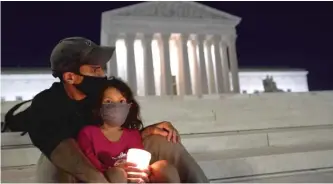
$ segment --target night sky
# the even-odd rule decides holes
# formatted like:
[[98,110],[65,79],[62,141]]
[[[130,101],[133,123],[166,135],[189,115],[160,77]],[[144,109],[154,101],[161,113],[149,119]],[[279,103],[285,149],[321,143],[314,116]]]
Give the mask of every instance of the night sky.
[[[269,67],[286,68],[303,68],[309,71],[308,79],[311,90],[333,90],[333,2],[203,2],[201,3],[243,18],[237,29],[238,36],[237,45],[239,64],[241,68]],[[49,67],[49,58],[51,50],[60,39],[71,36],[82,36],[87,37],[98,43],[100,39],[101,12],[134,4],[139,2],[1,2],[1,67]]]

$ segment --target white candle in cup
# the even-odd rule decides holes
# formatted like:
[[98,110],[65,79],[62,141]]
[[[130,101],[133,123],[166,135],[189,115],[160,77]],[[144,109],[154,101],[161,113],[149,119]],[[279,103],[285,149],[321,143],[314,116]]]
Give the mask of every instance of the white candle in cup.
[[149,164],[151,159],[151,155],[150,153],[146,151],[141,149],[132,148],[128,150],[127,155],[127,162],[133,163],[137,165],[136,167],[140,169],[148,169]]

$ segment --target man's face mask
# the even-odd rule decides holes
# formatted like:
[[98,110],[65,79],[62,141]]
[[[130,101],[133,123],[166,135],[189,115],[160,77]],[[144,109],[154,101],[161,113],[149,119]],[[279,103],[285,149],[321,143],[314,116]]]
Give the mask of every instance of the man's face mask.
[[101,94],[101,90],[103,90],[103,87],[106,81],[107,81],[107,77],[94,77],[92,76],[80,75],[84,77],[83,78],[82,82],[79,84],[75,84],[75,87],[89,97],[96,98]]
[[129,112],[131,104],[121,103],[116,103],[110,102],[112,103],[102,104],[101,111],[101,116],[104,122],[112,126],[121,126],[124,124]]

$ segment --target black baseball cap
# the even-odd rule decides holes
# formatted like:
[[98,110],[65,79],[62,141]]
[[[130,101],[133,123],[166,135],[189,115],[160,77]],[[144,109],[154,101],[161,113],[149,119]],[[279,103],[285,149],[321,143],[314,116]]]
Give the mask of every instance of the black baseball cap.
[[85,65],[96,65],[105,66],[106,64],[111,58],[115,50],[115,47],[100,46],[96,44],[90,40],[86,38],[80,37],[70,37],[61,40],[55,47],[52,52],[50,59],[52,72],[54,77],[58,77],[60,73],[61,74],[65,72],[79,72],[80,66]]

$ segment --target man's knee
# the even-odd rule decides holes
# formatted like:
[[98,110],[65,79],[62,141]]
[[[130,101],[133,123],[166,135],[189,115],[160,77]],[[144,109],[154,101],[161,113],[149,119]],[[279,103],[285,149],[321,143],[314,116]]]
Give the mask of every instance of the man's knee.
[[156,162],[151,165],[151,172],[152,170],[151,176],[151,180],[152,182],[161,183],[161,182],[168,183],[179,183],[180,181],[179,175],[177,170],[174,166],[170,164],[165,160],[161,160]]
[[153,163],[159,160],[166,160],[177,167],[181,160],[182,155],[186,155],[187,153],[186,149],[184,148],[182,144],[178,143],[169,142],[166,137],[165,137],[158,135],[152,135],[148,137],[147,137],[143,140],[145,149],[151,153],[152,155],[151,163]]
[[208,182],[208,180],[204,173],[200,167],[196,162],[193,157],[192,157],[181,143],[176,143],[168,142],[166,138],[162,136],[157,135],[153,135],[144,139],[144,145],[146,150],[152,154],[152,162],[159,160],[166,160],[174,166],[176,167],[182,181],[185,182]]
[[107,170],[105,174],[109,182],[114,183],[127,183],[127,174],[125,170],[121,168],[117,167],[112,167]]
[[172,166],[172,165],[167,162],[169,161],[164,160],[160,160],[155,162],[151,165],[152,172],[161,172],[163,173],[165,171],[171,171],[176,170],[176,168]]

